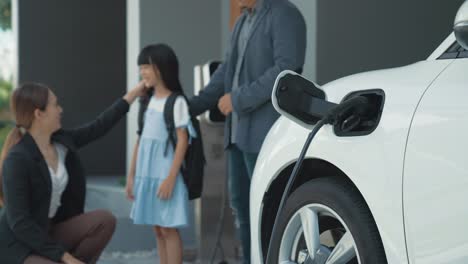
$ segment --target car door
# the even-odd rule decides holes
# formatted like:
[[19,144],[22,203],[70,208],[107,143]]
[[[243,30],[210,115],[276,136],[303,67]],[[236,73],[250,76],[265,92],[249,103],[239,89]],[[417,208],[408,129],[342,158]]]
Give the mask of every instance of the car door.
[[414,114],[410,131],[408,137],[404,167],[404,180],[403,191],[405,230],[407,241],[407,250],[410,263],[468,263],[468,57],[468,53],[456,43],[438,59],[449,59],[453,61],[435,80],[422,97]]

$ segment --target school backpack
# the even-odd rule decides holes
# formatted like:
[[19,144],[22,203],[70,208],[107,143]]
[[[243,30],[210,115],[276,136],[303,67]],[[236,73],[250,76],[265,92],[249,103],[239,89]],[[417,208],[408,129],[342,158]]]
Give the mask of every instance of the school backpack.
[[[187,150],[184,161],[181,168],[182,175],[187,188],[189,200],[200,198],[202,193],[203,188],[204,168],[206,164],[200,127],[198,119],[190,114],[190,118],[192,125],[196,132],[197,136],[196,138],[192,138]],[[188,104],[187,99],[184,94],[173,92],[166,100],[163,112],[165,122],[168,134],[168,139],[165,148],[165,153],[167,153],[168,148],[171,147],[175,150],[177,142],[177,136],[174,121],[174,107],[176,99],[181,95]],[[146,112],[150,99],[153,94],[153,90],[150,90],[147,95],[140,98],[140,108],[138,116],[138,134],[142,133],[144,125],[144,113]]]

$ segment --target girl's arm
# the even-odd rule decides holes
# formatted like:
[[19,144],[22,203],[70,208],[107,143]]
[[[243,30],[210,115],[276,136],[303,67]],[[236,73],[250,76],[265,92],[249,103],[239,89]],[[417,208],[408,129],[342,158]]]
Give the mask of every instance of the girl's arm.
[[133,195],[133,185],[135,178],[135,172],[136,162],[138,158],[138,148],[140,145],[140,136],[138,136],[137,141],[134,147],[133,148],[133,152],[132,159],[130,163],[130,170],[128,171],[127,180],[125,186],[125,193],[127,194],[127,198],[132,201],[136,198]]
[[175,150],[174,158],[168,177],[163,182],[160,187],[158,191],[158,196],[162,199],[169,199],[172,194],[173,188],[175,184],[177,176],[178,175],[185,157],[186,152],[188,148],[188,133],[186,128],[177,128],[176,130],[177,138],[177,142]]
[[188,148],[188,133],[186,128],[178,128],[176,129],[177,137],[177,142],[174,157],[173,163],[170,170],[169,177],[174,177],[175,179],[180,170],[185,157],[186,152]]
[[131,163],[130,165],[130,169],[127,180],[131,179],[132,180],[133,180],[135,175],[136,169],[136,163],[138,156],[138,150],[139,146],[140,136],[139,137],[138,135],[137,140],[134,146]]
[[134,179],[136,170],[136,163],[138,156],[138,150],[139,146],[140,136],[138,136],[137,140],[134,146],[131,162],[129,171],[127,176],[126,183],[126,190],[127,198],[131,200],[133,200],[134,199],[133,190]]

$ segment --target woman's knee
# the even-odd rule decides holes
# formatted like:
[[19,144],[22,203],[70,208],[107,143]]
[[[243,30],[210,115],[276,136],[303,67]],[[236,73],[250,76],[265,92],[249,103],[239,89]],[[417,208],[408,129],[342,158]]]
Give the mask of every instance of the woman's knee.
[[97,218],[98,218],[100,223],[108,230],[112,233],[114,232],[116,228],[117,220],[116,218],[110,211],[106,210],[98,210],[97,212],[96,210]]

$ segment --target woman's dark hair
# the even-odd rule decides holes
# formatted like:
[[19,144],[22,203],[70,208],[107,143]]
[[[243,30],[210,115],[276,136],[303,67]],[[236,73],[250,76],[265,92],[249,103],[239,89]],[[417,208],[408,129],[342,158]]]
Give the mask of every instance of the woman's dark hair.
[[166,87],[173,92],[184,94],[182,88],[179,78],[179,65],[177,57],[175,53],[172,48],[165,44],[152,44],[154,45],[149,45],[143,48],[138,56],[138,60],[137,61],[138,65],[144,65],[144,64],[156,66],[160,73],[160,76]]
[[10,109],[13,114],[16,125],[8,134],[3,146],[0,156],[0,205],[3,205],[2,175],[3,163],[10,149],[21,140],[23,135],[21,129],[29,130],[34,119],[34,112],[36,109],[45,110],[48,104],[49,92],[50,89],[45,85],[37,83],[24,83],[14,90],[10,100]]

